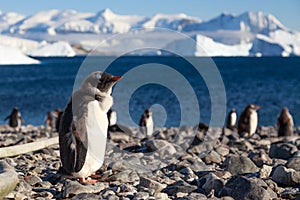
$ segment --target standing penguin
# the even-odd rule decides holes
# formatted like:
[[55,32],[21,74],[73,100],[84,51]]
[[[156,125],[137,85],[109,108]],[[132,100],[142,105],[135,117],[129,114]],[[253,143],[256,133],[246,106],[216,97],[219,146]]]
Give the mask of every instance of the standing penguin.
[[9,120],[9,126],[15,129],[16,130],[20,131],[22,122],[24,122],[24,121],[21,116],[21,114],[18,109],[17,107],[14,107],[10,115],[5,118],[5,122],[7,120]]
[[105,151],[108,125],[107,112],[113,104],[113,99],[111,95],[113,85],[119,80],[121,79],[121,76],[113,76],[110,74],[98,71],[90,74],[85,80],[81,86],[80,89],[73,93],[66,107],[61,119],[59,130],[60,159],[61,158],[63,172],[79,178],[81,183],[87,182],[92,183],[97,182],[94,180],[86,180],[87,177],[95,173],[103,164]]
[[50,111],[48,111],[46,117],[45,123],[46,127],[46,129],[48,129],[52,130],[53,126],[53,121],[52,116]]
[[226,127],[229,129],[233,130],[236,126],[237,119],[237,115],[235,109],[231,109],[231,110],[228,115],[227,118],[226,123]]
[[139,124],[141,132],[147,136],[151,136],[153,134],[154,128],[154,124],[152,116],[152,113],[150,109],[146,109],[141,117]]
[[251,104],[247,106],[241,114],[238,121],[238,133],[240,134],[244,132],[246,132],[250,135],[254,134],[256,131],[258,123],[258,117],[257,110],[261,108],[260,106],[252,104]]
[[63,113],[61,110],[62,109],[57,108],[59,109],[56,109],[53,113],[53,115],[55,119],[55,128],[58,133],[59,130],[60,120]]
[[290,113],[289,112],[288,108],[284,107],[281,112],[280,115],[277,120],[278,130],[278,136],[292,136],[294,131],[294,126],[293,119]]

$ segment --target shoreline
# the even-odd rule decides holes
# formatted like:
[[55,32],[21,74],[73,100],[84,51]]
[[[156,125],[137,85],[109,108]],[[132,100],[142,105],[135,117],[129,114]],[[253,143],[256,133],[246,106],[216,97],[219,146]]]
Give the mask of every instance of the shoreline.
[[[194,135],[192,127],[182,127],[180,131],[177,127],[159,129],[153,137],[145,139],[136,135],[138,129],[132,129],[132,135],[125,134],[120,132],[111,132],[107,140],[106,153],[104,164],[98,172],[101,176],[100,181],[93,185],[81,185],[77,179],[61,179],[57,173],[60,167],[59,150],[58,144],[36,151],[4,159],[17,171],[19,181],[15,189],[3,199],[23,198],[44,198],[53,199],[70,198],[74,199],[91,198],[128,199],[225,199],[239,199],[252,197],[256,199],[289,198],[297,197],[299,193],[297,187],[300,183],[300,166],[299,162],[300,136],[300,127],[295,128],[296,136],[276,138],[276,129],[271,126],[266,127],[262,126],[257,133],[249,137],[241,137],[235,132],[228,129],[215,128],[199,131]],[[42,127],[29,126],[23,127],[23,133],[12,133],[0,125],[0,141],[1,147],[30,143],[43,138],[56,137],[56,132],[51,133]],[[242,186],[246,184],[247,188]]]

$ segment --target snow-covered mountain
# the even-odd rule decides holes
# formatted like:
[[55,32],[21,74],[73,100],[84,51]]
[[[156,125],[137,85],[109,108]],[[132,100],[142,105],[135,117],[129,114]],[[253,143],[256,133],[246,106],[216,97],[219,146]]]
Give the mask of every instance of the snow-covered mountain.
[[[239,15],[227,14],[224,13],[217,17],[207,21],[203,21],[199,18],[188,16],[185,14],[156,14],[150,17],[133,15],[120,15],[115,13],[109,9],[105,9],[97,13],[80,12],[73,10],[51,10],[39,12],[30,16],[25,16],[15,13],[0,13],[0,34],[10,36],[29,39],[27,42],[16,42],[15,37],[11,43],[7,39],[5,45],[11,46],[19,48],[25,53],[34,52],[38,55],[49,55],[43,51],[38,53],[38,43],[44,40],[51,44],[61,41],[67,42],[72,46],[79,46],[88,51],[97,47],[97,52],[105,55],[112,54],[116,52],[122,52],[126,49],[138,48],[140,44],[151,46],[156,45],[180,48],[184,40],[166,36],[166,34],[158,35],[165,29],[182,32],[194,39],[209,56],[265,56],[273,55],[276,56],[300,56],[300,33],[287,28],[273,15],[260,12],[246,12]],[[124,41],[116,39],[107,42],[106,39],[118,33],[129,33]],[[196,47],[191,49],[182,48],[180,51],[185,51],[184,54],[193,55],[204,55]],[[154,37],[148,34],[145,38],[137,35],[146,33],[155,33]],[[159,31],[152,29],[154,27],[163,28]]]

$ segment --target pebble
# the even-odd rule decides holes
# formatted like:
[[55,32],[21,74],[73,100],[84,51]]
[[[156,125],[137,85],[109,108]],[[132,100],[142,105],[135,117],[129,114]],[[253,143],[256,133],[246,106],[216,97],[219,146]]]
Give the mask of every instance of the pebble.
[[[59,179],[56,173],[60,166],[59,151],[59,145],[54,145],[45,149],[5,159],[15,170],[19,181],[16,187],[3,199],[60,199],[64,198],[73,199],[108,199],[112,200],[153,199],[163,200],[178,199],[186,200],[217,199],[229,200],[236,199],[278,199],[282,198],[295,199],[300,197],[299,185],[300,181],[300,154],[298,150],[300,138],[297,134],[292,138],[276,138],[277,133],[275,127],[262,127],[258,133],[246,138],[240,137],[235,130],[212,128],[194,133],[192,127],[183,127],[182,129],[174,128],[161,128],[148,140],[138,136],[138,128],[132,128],[132,132],[129,136],[122,133],[111,134],[107,142],[107,149],[104,164],[98,172],[101,176],[100,182],[90,185],[81,185],[77,179]],[[22,144],[46,137],[45,130],[40,127],[26,126],[22,133],[12,133],[7,129],[0,133],[0,141],[3,146],[15,144]],[[6,183],[6,179],[2,179],[0,183]],[[54,137],[58,134],[54,132]]]

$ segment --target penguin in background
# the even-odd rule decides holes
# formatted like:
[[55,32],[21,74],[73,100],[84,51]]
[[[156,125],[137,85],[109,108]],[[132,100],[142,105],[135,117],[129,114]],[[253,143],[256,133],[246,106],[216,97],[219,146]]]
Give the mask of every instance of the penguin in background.
[[246,132],[250,135],[254,134],[256,131],[258,123],[258,117],[257,110],[261,108],[260,106],[253,104],[249,104],[244,110],[241,114],[238,121],[238,133],[240,134],[244,132]]
[[55,121],[55,129],[58,133],[59,130],[60,120],[63,113],[61,109],[57,108],[59,109],[56,109],[53,113],[53,114]]
[[[61,118],[59,129],[59,135],[60,157],[62,165],[61,171],[66,175],[79,178],[80,183],[94,183],[98,180],[87,179],[87,177],[92,176],[103,164],[105,152],[108,127],[107,113],[113,104],[112,89],[116,82],[121,79],[121,76],[113,76],[107,73],[99,71],[97,71],[90,74],[85,80],[79,89],[72,94]],[[95,174],[94,178],[98,176]]]
[[152,135],[154,131],[154,124],[152,116],[152,113],[150,109],[146,109],[142,115],[139,123],[140,129],[140,130],[142,133],[143,134],[147,136],[147,137],[152,136]]
[[278,133],[278,137],[285,136],[293,136],[294,132],[294,124],[292,115],[289,112],[288,108],[286,107],[284,107],[281,112],[278,118],[277,117]]
[[230,109],[232,110],[228,113],[226,123],[226,128],[233,130],[234,130],[235,127],[236,129],[237,115],[236,110],[234,109]]
[[46,117],[45,121],[46,129],[52,130],[53,126],[53,121],[52,116],[50,111],[48,111]]
[[9,126],[13,128],[17,131],[21,131],[21,126],[23,122],[24,124],[24,121],[21,116],[21,114],[17,107],[14,107],[10,115],[9,115],[3,120],[9,120]]
[[111,109],[107,112],[108,124],[108,131],[111,132],[124,132],[119,126],[117,123],[117,114],[116,110],[112,109]]

